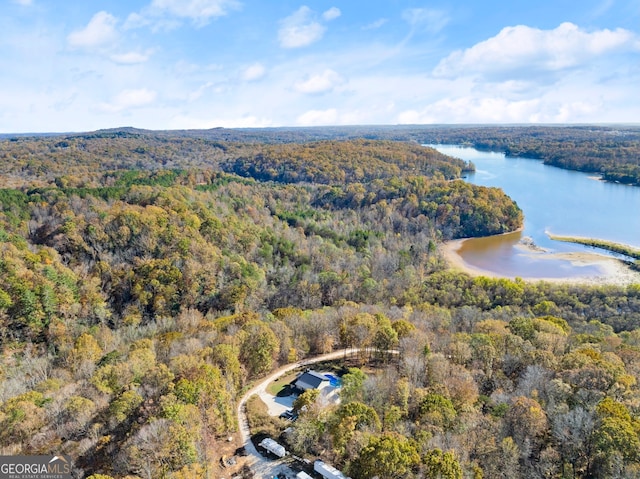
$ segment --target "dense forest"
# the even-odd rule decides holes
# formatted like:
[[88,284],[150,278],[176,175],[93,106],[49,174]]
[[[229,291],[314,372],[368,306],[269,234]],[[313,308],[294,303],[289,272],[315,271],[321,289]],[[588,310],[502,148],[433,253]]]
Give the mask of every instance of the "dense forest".
[[186,135],[214,140],[224,140],[279,143],[332,139],[347,139],[362,138],[401,141],[412,141],[424,144],[451,144],[472,146],[478,149],[501,152],[509,156],[541,159],[547,164],[562,168],[601,174],[604,180],[640,186],[640,127],[627,125],[541,126],[461,126],[443,125],[399,126],[338,127],[283,129],[255,129],[233,130],[217,129],[202,131],[181,132]]
[[[640,285],[587,287],[468,276],[448,269],[437,249],[442,240],[514,231],[523,223],[522,211],[500,190],[471,185],[457,179],[470,165],[414,143],[371,138],[384,128],[358,138],[306,138],[302,141],[240,141],[227,130],[208,132],[228,138],[122,130],[39,138],[15,137],[0,142],[0,444],[3,454],[67,454],[74,459],[74,477],[113,478],[222,478],[220,459],[230,436],[237,442],[236,402],[251,383],[282,364],[348,346],[370,351],[344,377],[342,405],[325,409],[311,399],[290,433],[290,448],[311,460],[319,453],[356,478],[534,478],[640,478],[640,389]],[[366,363],[369,356],[378,365],[372,370]]]

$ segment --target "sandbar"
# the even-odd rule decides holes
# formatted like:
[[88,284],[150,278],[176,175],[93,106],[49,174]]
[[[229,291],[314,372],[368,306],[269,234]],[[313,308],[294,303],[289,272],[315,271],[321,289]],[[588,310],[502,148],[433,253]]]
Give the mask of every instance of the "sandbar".
[[[523,280],[531,282],[537,282],[541,281],[559,283],[594,285],[619,285],[640,284],[640,272],[634,271],[623,261],[603,254],[586,252],[554,253],[541,254],[537,247],[519,243],[518,248],[527,250],[529,254],[540,260],[566,260],[575,265],[592,265],[598,267],[602,274],[587,276],[573,276],[562,278],[527,277],[522,275]],[[463,243],[467,239],[459,239],[445,242],[440,245],[439,251],[452,269],[462,271],[474,277],[481,276],[496,278],[514,278],[488,270],[476,267],[465,262],[458,252]]]

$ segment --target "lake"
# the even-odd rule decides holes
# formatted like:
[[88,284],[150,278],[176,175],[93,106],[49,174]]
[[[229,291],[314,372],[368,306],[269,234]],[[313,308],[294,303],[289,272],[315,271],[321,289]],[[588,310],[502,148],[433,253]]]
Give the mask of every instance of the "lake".
[[[472,161],[476,167],[476,172],[467,175],[466,181],[474,184],[502,188],[523,210],[525,217],[524,231],[498,236],[465,240],[457,251],[466,265],[504,276],[530,278],[567,278],[598,275],[601,271],[596,264],[581,264],[560,258],[552,253],[591,252],[606,252],[578,245],[551,240],[546,232],[559,235],[595,238],[626,244],[640,248],[640,188],[600,181],[592,174],[572,171],[546,165],[541,160],[506,157],[502,153],[483,152],[472,148],[444,145],[430,145],[445,154]],[[527,243],[529,238],[537,246],[545,251],[536,252],[523,247],[523,238]]]

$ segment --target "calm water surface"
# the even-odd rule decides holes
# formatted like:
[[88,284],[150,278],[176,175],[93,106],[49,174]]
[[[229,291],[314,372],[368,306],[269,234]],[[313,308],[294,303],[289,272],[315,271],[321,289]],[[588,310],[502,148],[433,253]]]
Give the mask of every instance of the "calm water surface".
[[[474,149],[455,146],[435,145],[436,149],[443,153],[473,162],[476,166],[476,172],[467,176],[466,180],[477,185],[501,187],[520,206],[525,216],[524,231],[500,236],[466,240],[458,252],[467,264],[505,276],[519,276],[527,278],[553,278],[591,276],[600,273],[599,267],[593,265],[577,266],[568,261],[550,258],[549,253],[586,251],[593,252],[591,248],[550,240],[546,233],[595,238],[627,244],[640,248],[640,188],[598,181],[592,175],[544,165],[540,160],[521,158],[506,158],[504,154],[483,152]],[[531,238],[536,245],[546,249],[548,253],[533,254],[518,246],[524,237]]]

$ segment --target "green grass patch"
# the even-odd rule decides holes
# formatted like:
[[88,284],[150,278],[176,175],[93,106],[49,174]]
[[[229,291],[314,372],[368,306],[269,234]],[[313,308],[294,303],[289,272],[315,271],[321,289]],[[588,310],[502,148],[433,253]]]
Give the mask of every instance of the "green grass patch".
[[640,259],[640,249],[635,248],[627,245],[598,239],[566,236],[561,236],[549,234],[550,239],[554,240],[579,244],[601,249],[624,255],[636,259]]
[[301,373],[298,371],[296,372],[291,372],[277,379],[269,384],[266,389],[266,392],[274,396],[276,396],[290,383]]

